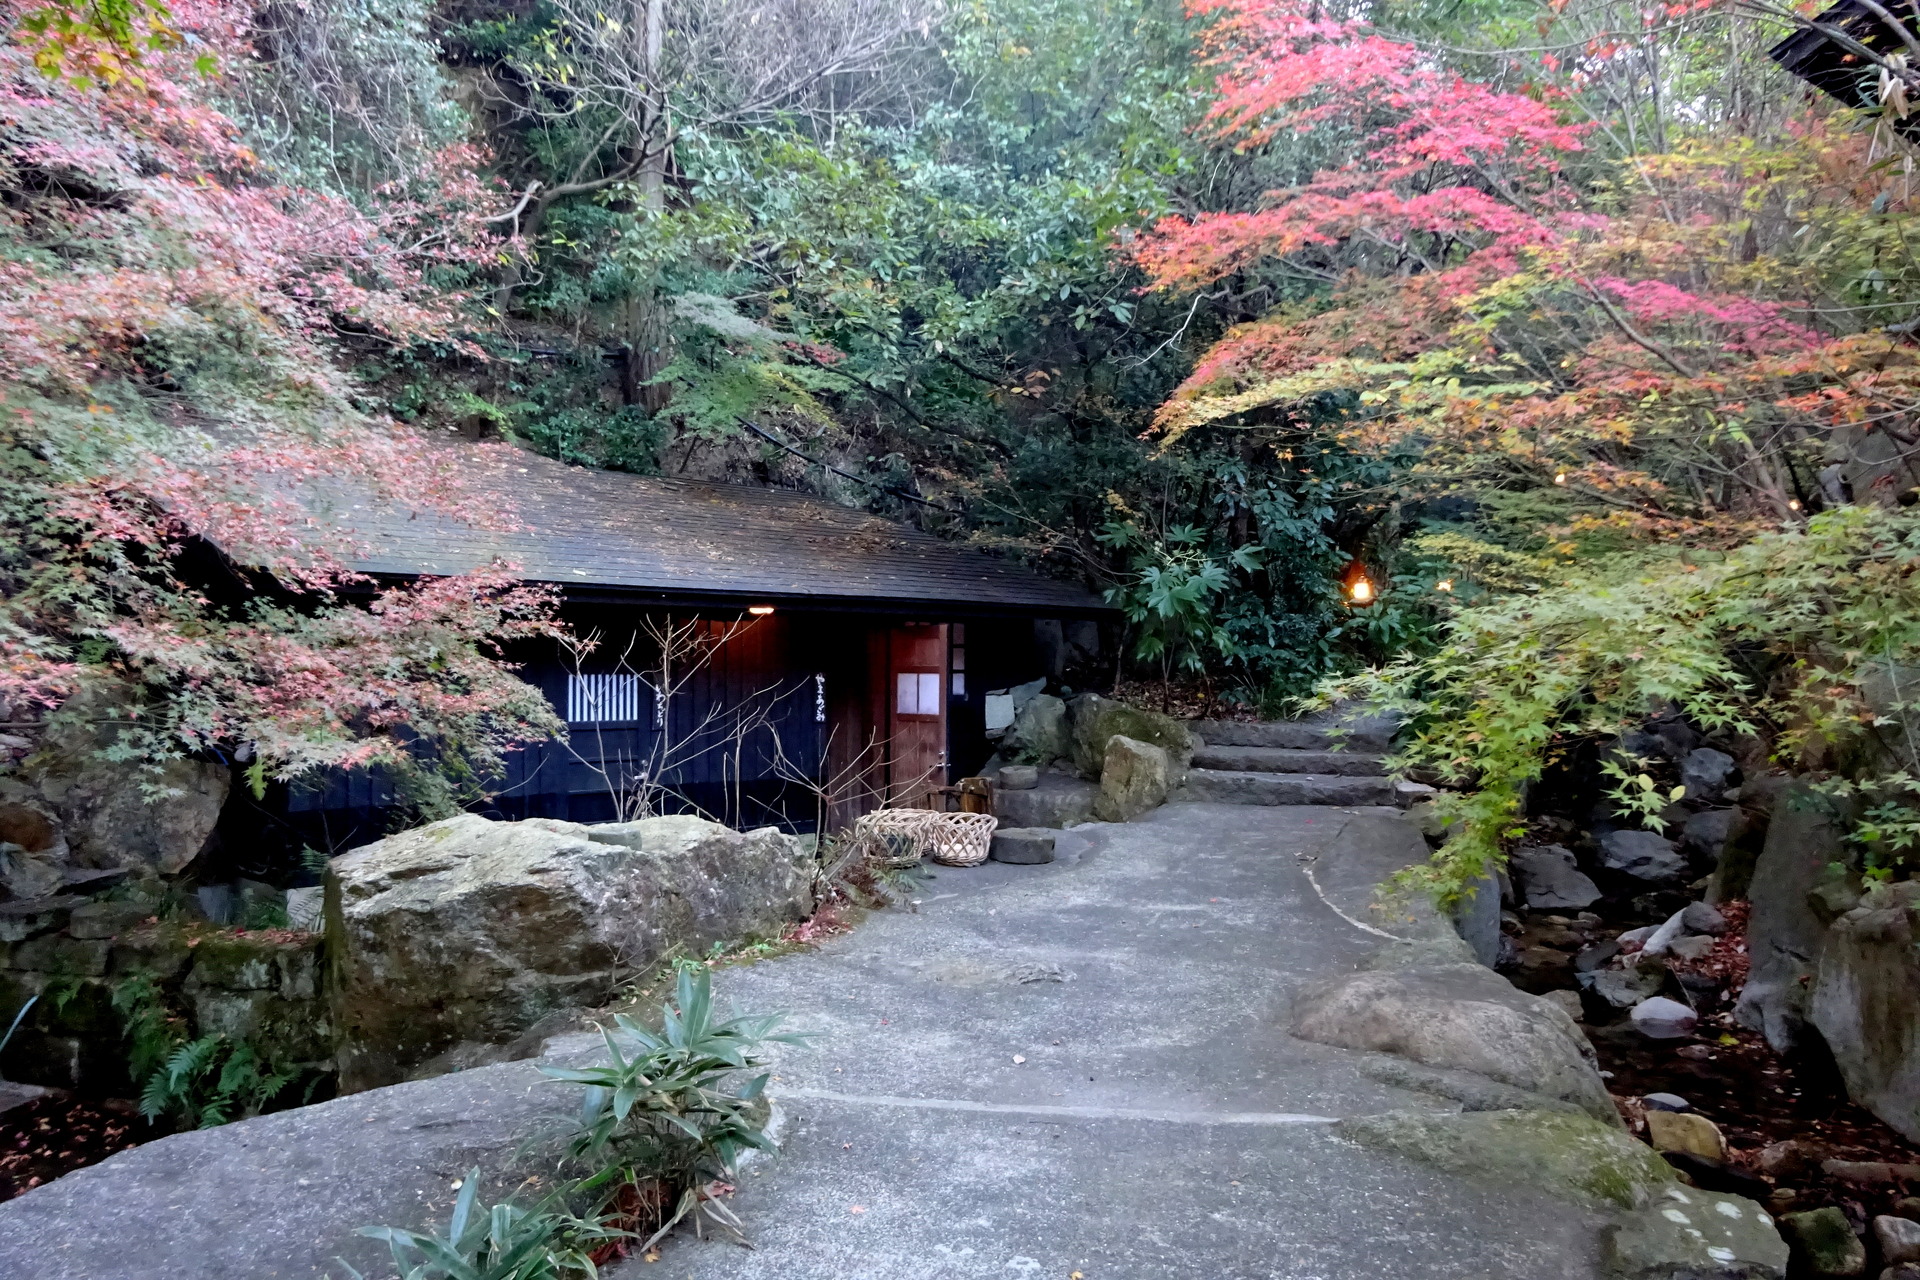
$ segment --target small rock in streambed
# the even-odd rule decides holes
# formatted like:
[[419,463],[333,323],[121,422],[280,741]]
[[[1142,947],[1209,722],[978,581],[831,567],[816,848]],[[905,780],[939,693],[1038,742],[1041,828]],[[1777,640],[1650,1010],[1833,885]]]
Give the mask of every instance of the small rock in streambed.
[[1920,1197],[1912,1196],[1905,1196],[1896,1200],[1892,1207],[1892,1215],[1920,1221]]
[[1739,810],[1731,808],[1707,810],[1693,815],[1683,824],[1681,838],[1683,843],[1711,857],[1718,858],[1741,823]]
[[1584,987],[1615,1008],[1630,1008],[1657,994],[1664,982],[1664,974],[1656,968],[1612,969],[1608,968],[1577,974],[1576,980]]
[[1620,953],[1620,946],[1618,942],[1609,940],[1596,943],[1581,950],[1574,957],[1573,966],[1576,972],[1583,973],[1597,970]]
[[1688,891],[1683,892],[1678,888],[1664,888],[1636,896],[1629,903],[1630,910],[1640,916],[1664,920],[1674,913],[1682,910],[1705,889],[1704,885],[1698,888],[1688,887]]
[[1675,1094],[1664,1092],[1655,1092],[1643,1096],[1642,1101],[1649,1109],[1668,1112],[1686,1112],[1692,1110],[1691,1105],[1686,1099]]
[[1656,933],[1660,926],[1650,925],[1625,931],[1618,935],[1617,943],[1623,947],[1642,944]]
[[1515,880],[1515,888],[1528,907],[1536,909],[1568,908],[1575,909],[1587,907],[1602,896],[1591,879],[1579,870],[1573,853],[1559,845],[1524,846],[1514,851],[1509,860],[1509,869]]
[[1651,884],[1677,883],[1687,877],[1688,863],[1668,839],[1650,831],[1619,830],[1607,834],[1601,839],[1602,862],[1605,867]]
[[1828,1207],[1783,1215],[1778,1221],[1779,1230],[1789,1246],[1795,1263],[1803,1274],[1813,1277],[1851,1277],[1865,1274],[1867,1263],[1866,1250],[1843,1212],[1837,1207]]
[[1699,1019],[1694,1011],[1685,1005],[1665,997],[1654,996],[1635,1005],[1631,1010],[1630,1017],[1636,1029],[1651,1039],[1676,1039],[1691,1035]]
[[1880,1274],[1879,1280],[1920,1280],[1920,1263],[1903,1263],[1885,1268]]
[[1682,960],[1689,961],[1699,961],[1711,954],[1715,946],[1715,940],[1711,937],[1703,935],[1676,938],[1667,948],[1667,952]]
[[1920,1222],[1899,1216],[1884,1215],[1873,1218],[1871,1225],[1883,1262],[1891,1266],[1903,1263],[1920,1263]]
[[1724,1165],[1728,1155],[1728,1143],[1718,1127],[1706,1118],[1695,1113],[1650,1109],[1646,1113],[1649,1141],[1656,1151],[1687,1153],[1716,1164]]
[[1695,902],[1686,907],[1682,913],[1684,926],[1693,933],[1717,935],[1726,931],[1728,923],[1724,915],[1717,907],[1705,902]]
[[1684,910],[1677,910],[1643,941],[1641,953],[1647,956],[1663,955],[1684,932]]
[[1816,1168],[1825,1155],[1825,1149],[1800,1139],[1788,1139],[1767,1145],[1760,1150],[1755,1159],[1755,1167],[1765,1176],[1780,1180],[1790,1179]]

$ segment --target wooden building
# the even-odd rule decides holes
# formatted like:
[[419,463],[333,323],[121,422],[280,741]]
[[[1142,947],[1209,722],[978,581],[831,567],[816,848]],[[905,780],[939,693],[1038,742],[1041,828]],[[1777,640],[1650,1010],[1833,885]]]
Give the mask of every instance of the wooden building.
[[[1768,56],[1786,70],[1849,107],[1870,112],[1883,110],[1880,69],[1863,51],[1884,58],[1903,58],[1920,27],[1920,5],[1914,0],[1889,0],[1867,4],[1857,0],[1839,0],[1768,50]],[[1886,113],[1893,129],[1910,140],[1920,135],[1920,114]]]
[[[990,753],[989,712],[1006,715],[995,692],[1058,672],[1058,639],[1078,635],[1082,651],[1111,610],[1089,591],[907,527],[797,492],[606,473],[523,454],[505,468],[516,531],[502,532],[360,502],[331,511],[368,549],[354,566],[382,580],[455,573],[506,560],[525,580],[556,585],[572,632],[596,642],[584,653],[557,646],[510,655],[568,721],[568,737],[517,751],[483,812],[602,822],[649,812],[700,812],[732,824],[831,829],[884,802],[921,803],[931,789],[978,769]],[[282,831],[310,848],[337,850],[381,832],[392,797],[381,777],[360,771],[271,798]]]

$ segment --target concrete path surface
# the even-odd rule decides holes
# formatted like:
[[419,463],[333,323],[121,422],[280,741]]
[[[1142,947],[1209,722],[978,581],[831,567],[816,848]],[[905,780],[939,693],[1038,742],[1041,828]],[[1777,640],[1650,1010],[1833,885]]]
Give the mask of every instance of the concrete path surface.
[[716,989],[745,1012],[783,1011],[818,1038],[804,1049],[782,1049],[771,1087],[784,1111],[783,1155],[750,1168],[734,1200],[756,1247],[675,1237],[654,1264],[636,1258],[615,1270],[619,1280],[953,1280],[967,1278],[1377,1280],[1387,1277],[1576,1280],[1596,1274],[1598,1220],[1509,1185],[1477,1185],[1341,1140],[1332,1119],[1447,1103],[1380,1084],[1361,1072],[1358,1055],[1292,1039],[1285,1030],[1291,994],[1304,982],[1350,969],[1394,922],[1368,914],[1368,888],[1425,849],[1392,811],[1173,804],[1132,825],[1083,828],[1062,840],[1063,860],[1048,866],[941,870],[915,912],[884,912],[816,952],[721,972]]
[[[619,1280],[1072,1280],[1385,1280],[1590,1280],[1599,1222],[1506,1184],[1477,1185],[1341,1139],[1330,1120],[1403,1108],[1454,1109],[1443,1100],[1377,1083],[1359,1054],[1294,1040],[1285,1032],[1291,996],[1304,981],[1344,971],[1382,940],[1370,930],[1445,927],[1377,918],[1367,906],[1373,884],[1425,852],[1419,837],[1392,811],[1173,804],[1137,823],[1068,833],[1059,863],[940,871],[916,912],[884,911],[816,951],[719,971],[718,992],[744,1012],[785,1011],[817,1040],[781,1053],[772,1087],[784,1115],[784,1153],[746,1169],[735,1202],[757,1248],[676,1236],[654,1264],[635,1258],[614,1269]],[[355,1227],[442,1225],[462,1174],[478,1165],[489,1199],[538,1186],[551,1165],[535,1138],[556,1142],[576,1095],[513,1061],[149,1142],[0,1205],[0,1278],[24,1280],[298,1280],[346,1274],[336,1258],[385,1277],[384,1249]],[[549,1043],[548,1060],[578,1063],[599,1053],[597,1037],[574,1035]]]

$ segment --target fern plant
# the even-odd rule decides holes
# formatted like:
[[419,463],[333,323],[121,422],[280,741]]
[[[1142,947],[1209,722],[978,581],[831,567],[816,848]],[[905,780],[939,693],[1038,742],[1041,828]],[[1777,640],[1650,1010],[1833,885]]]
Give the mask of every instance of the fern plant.
[[150,973],[133,973],[113,991],[112,1005],[120,1013],[129,1047],[129,1076],[140,1087],[139,1110],[150,1123],[166,1118],[178,1128],[211,1128],[237,1118],[259,1114],[284,1095],[300,1073],[271,1064],[248,1040],[216,1035],[189,1038],[186,1020],[168,1007],[162,991]]
[[710,976],[702,965],[681,966],[672,1000],[664,1006],[658,1035],[624,1014],[603,1030],[609,1061],[583,1069],[542,1067],[549,1078],[586,1087],[568,1153],[596,1170],[579,1184],[607,1204],[656,1179],[667,1187],[673,1205],[643,1249],[690,1216],[699,1231],[710,1221],[737,1234],[740,1222],[725,1206],[705,1195],[709,1183],[731,1176],[741,1154],[750,1149],[772,1149],[763,1123],[765,1072],[733,1085],[733,1076],[762,1064],[757,1052],[769,1043],[803,1043],[800,1033],[775,1033],[783,1015],[715,1019]]
[[181,1127],[213,1128],[236,1118],[260,1114],[291,1085],[299,1073],[270,1066],[248,1040],[231,1040],[225,1035],[209,1035],[190,1040],[176,1048],[161,1066],[147,1077],[139,1101],[139,1110],[150,1122],[169,1116]]

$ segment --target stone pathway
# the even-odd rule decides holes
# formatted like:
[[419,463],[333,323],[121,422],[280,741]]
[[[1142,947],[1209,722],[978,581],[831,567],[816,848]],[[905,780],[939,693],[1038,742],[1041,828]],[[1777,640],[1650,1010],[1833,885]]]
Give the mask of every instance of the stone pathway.
[[1049,866],[943,870],[923,894],[919,913],[885,912],[817,952],[723,972],[717,990],[747,1012],[781,1010],[819,1037],[809,1048],[783,1050],[772,1088],[785,1111],[784,1154],[746,1172],[736,1202],[757,1247],[675,1238],[657,1263],[634,1260],[615,1271],[620,1280],[933,1280],[1021,1276],[1123,1280],[1205,1277],[1364,1280],[1393,1276],[1578,1280],[1595,1274],[1597,1220],[1511,1185],[1478,1185],[1348,1143],[1329,1124],[1336,1118],[1447,1104],[1371,1080],[1357,1055],[1292,1039],[1285,1030],[1291,995],[1303,981],[1344,971],[1381,941],[1365,904],[1369,887],[1425,849],[1391,810],[1169,804],[1133,825],[1089,827],[1062,839],[1063,860]]
[[[917,913],[885,911],[817,951],[720,972],[718,991],[745,1012],[784,1011],[819,1039],[783,1053],[776,1070],[785,1152],[746,1170],[736,1200],[757,1248],[675,1237],[655,1264],[634,1258],[614,1270],[620,1280],[952,1280],[967,1278],[1310,1280],[1593,1280],[1599,1219],[1510,1183],[1470,1181],[1342,1139],[1331,1121],[1392,1110],[1458,1108],[1375,1080],[1363,1055],[1295,1040],[1285,1032],[1292,995],[1304,981],[1345,971],[1382,940],[1369,930],[1432,927],[1376,919],[1367,907],[1371,887],[1425,848],[1393,810],[1175,803],[1131,824],[1068,832],[1054,865],[940,871]],[[573,1097],[518,1061],[385,1089],[146,1144],[0,1205],[0,1276],[52,1280],[265,1280],[339,1276],[338,1256],[379,1277],[384,1248],[353,1233],[362,1224],[443,1224],[457,1178],[477,1163],[496,1198],[545,1168],[528,1135],[557,1134]],[[549,1045],[550,1058],[581,1062],[597,1039],[571,1035]]]

